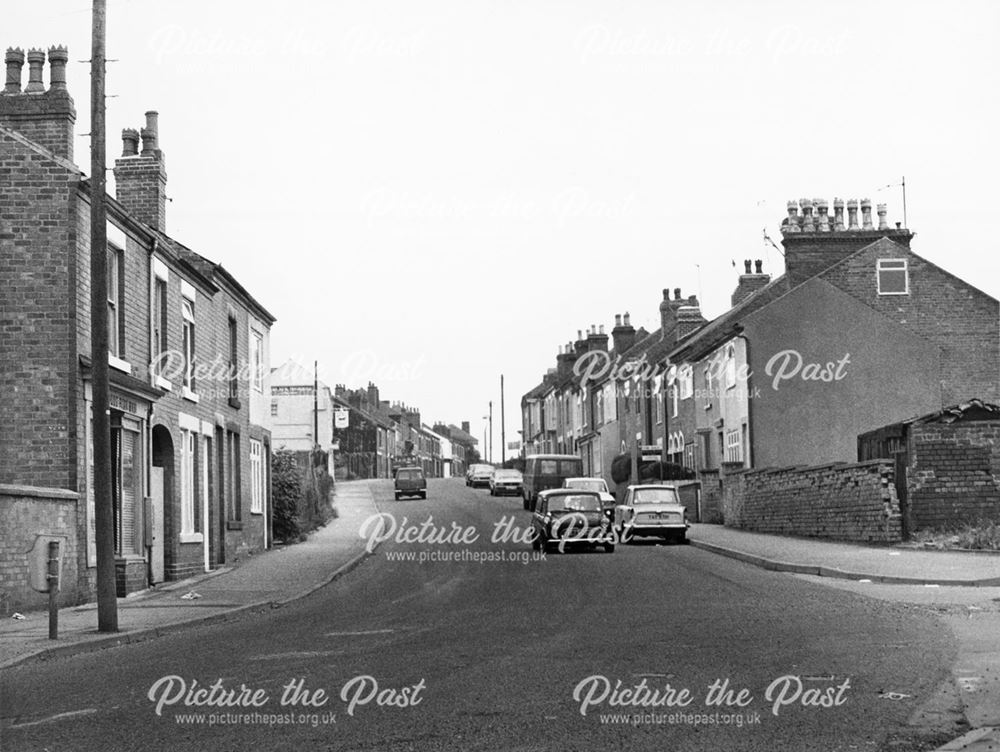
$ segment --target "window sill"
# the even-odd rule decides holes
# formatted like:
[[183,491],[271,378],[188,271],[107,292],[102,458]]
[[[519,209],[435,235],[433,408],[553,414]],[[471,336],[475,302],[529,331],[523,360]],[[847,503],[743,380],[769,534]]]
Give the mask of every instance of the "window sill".
[[131,376],[132,373],[132,367],[130,363],[116,356],[109,352],[108,355],[108,365]]
[[155,380],[155,384],[156,386],[169,392],[172,391],[172,383],[165,378],[161,376],[157,376]]
[[181,544],[190,543],[203,543],[203,533],[181,533],[179,536],[179,541]]
[[242,406],[241,401],[236,397],[229,397],[228,402],[229,406],[236,410],[240,410]]
[[183,398],[187,400],[197,404],[200,399],[198,395],[187,387],[186,386],[182,388],[182,394]]
[[263,516],[263,511],[255,511],[251,510],[250,514],[256,516]]

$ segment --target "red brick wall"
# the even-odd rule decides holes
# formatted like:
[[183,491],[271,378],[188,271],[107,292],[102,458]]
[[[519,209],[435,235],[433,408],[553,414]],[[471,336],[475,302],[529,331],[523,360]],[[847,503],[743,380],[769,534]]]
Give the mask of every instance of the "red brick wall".
[[72,291],[77,270],[75,257],[70,251],[76,239],[74,192],[79,177],[63,163],[40,154],[4,131],[0,131],[0,272],[3,305],[0,311],[0,389],[4,397],[0,406],[0,482],[69,489],[76,489],[71,448],[73,407],[71,403],[76,371],[73,324],[74,302]]
[[1000,424],[993,422],[960,422],[951,424],[911,425],[909,441],[909,465],[907,469],[907,488],[911,523],[915,531],[924,528],[947,528],[963,522],[974,522],[981,519],[1000,520]]
[[738,472],[725,478],[723,486],[725,525],[767,533],[818,537],[849,541],[891,543],[901,540],[901,516],[893,482],[892,462],[878,460],[864,463]]
[[71,605],[82,601],[77,586],[77,495],[64,490],[15,486],[0,486],[0,530],[4,531],[0,539],[0,614],[6,615],[13,612],[47,607],[48,595],[29,588],[28,559],[26,552],[33,547],[37,533],[66,535],[66,541],[62,550],[62,576],[59,599],[60,605]]

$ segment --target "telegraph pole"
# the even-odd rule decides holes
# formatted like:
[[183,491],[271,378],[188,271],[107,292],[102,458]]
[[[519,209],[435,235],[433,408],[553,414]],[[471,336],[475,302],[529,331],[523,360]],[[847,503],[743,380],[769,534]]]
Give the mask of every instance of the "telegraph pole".
[[105,60],[106,0],[94,0],[92,10],[91,95],[91,231],[90,235],[91,275],[91,340],[95,523],[97,570],[98,628],[99,632],[118,632],[114,530],[114,512],[112,495],[108,365],[109,341],[106,208],[105,201],[106,191]]
[[501,412],[501,442],[502,464],[505,464],[506,460],[505,455],[506,451],[505,430],[505,420],[504,397],[504,377],[501,373],[500,380]]
[[489,403],[489,457],[488,462],[492,465],[493,459],[492,451],[493,443],[493,427],[492,423],[493,409],[492,399]]

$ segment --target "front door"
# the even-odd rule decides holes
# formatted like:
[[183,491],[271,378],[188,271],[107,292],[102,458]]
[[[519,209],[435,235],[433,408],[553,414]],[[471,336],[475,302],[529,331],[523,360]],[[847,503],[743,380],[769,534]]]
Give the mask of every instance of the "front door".
[[164,471],[162,467],[152,466],[151,471],[151,498],[149,526],[150,534],[150,568],[151,584],[155,584],[164,580]]

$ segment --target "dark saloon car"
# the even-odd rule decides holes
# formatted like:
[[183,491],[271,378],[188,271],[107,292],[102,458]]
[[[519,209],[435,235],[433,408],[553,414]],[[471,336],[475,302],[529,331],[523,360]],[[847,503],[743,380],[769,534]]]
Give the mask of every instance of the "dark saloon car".
[[538,496],[535,510],[532,517],[533,549],[546,551],[557,547],[561,552],[569,544],[593,547],[601,545],[608,554],[614,551],[616,540],[609,516],[604,510],[601,497],[598,492],[567,489],[556,489],[541,492]]
[[426,499],[426,480],[422,468],[418,467],[401,467],[396,470],[394,478],[394,491],[395,499],[398,500],[403,496],[418,496],[423,499]]
[[491,475],[490,482],[490,492],[492,496],[509,495],[521,496],[523,488],[523,477],[521,472],[515,469],[498,469]]

